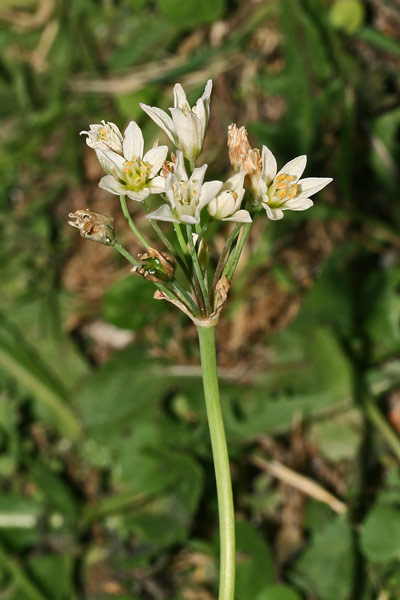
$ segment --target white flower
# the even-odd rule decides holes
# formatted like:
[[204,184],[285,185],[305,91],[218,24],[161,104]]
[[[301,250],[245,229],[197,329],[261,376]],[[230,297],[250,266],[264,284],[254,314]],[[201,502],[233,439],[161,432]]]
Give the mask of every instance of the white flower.
[[253,192],[256,201],[266,210],[268,218],[272,220],[281,220],[284,216],[283,210],[303,211],[311,207],[313,203],[309,197],[322,189],[331,182],[332,178],[310,178],[300,179],[306,165],[307,159],[305,155],[297,157],[289,162],[277,173],[277,165],[276,160],[272,153],[267,147],[263,145],[262,154],[262,171],[258,181],[253,181]]
[[125,131],[122,146],[122,155],[112,150],[101,147],[95,147],[96,154],[101,165],[107,175],[100,180],[99,187],[117,195],[126,195],[133,200],[142,201],[150,194],[157,194],[165,191],[165,179],[157,175],[165,161],[168,151],[167,146],[154,147],[143,155],[144,145],[143,136],[139,126],[132,120]]
[[99,124],[89,124],[89,131],[81,131],[80,135],[85,134],[87,135],[86,142],[88,146],[94,149],[108,149],[116,152],[119,154],[123,154],[123,137],[117,125],[111,122],[105,122],[104,120]]
[[204,178],[207,165],[195,168],[189,180],[185,169],[183,153],[179,150],[177,154],[174,173],[170,173],[167,177],[165,184],[165,191],[169,204],[163,205],[158,209],[146,217],[150,219],[190,224],[195,224],[200,223],[200,212],[218,193],[222,186],[222,181],[214,181],[203,183]]
[[245,171],[241,171],[230,178],[224,183],[218,195],[208,204],[207,209],[210,215],[214,218],[219,220],[241,222],[252,222],[249,212],[240,208],[245,191],[243,184],[246,173]]
[[145,111],[156,124],[163,129],[177,148],[181,149],[185,157],[191,161],[195,161],[202,149],[205,134],[205,130],[208,123],[210,111],[210,98],[212,87],[212,81],[208,80],[203,94],[197,101],[192,109],[187,100],[185,92],[180,84],[174,85],[174,108],[169,108],[172,118],[164,111],[156,107],[151,107],[142,103],[140,104],[141,108]]

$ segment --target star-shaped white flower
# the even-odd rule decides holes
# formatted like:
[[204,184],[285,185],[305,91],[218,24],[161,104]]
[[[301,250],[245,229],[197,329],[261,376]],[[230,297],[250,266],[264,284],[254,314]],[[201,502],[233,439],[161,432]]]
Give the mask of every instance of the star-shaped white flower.
[[180,84],[174,85],[174,108],[169,108],[172,118],[164,111],[156,107],[152,107],[142,103],[139,105],[157,125],[162,128],[177,148],[181,149],[186,159],[194,162],[202,150],[206,127],[208,123],[210,112],[210,98],[212,87],[212,81],[208,80],[203,94],[197,101],[195,105],[191,108],[187,100],[185,92]]
[[86,142],[88,146],[94,149],[101,149],[105,150],[108,149],[121,154],[123,153],[123,137],[117,125],[111,122],[105,122],[104,120],[99,124],[89,124],[89,131],[81,131],[80,135],[85,134],[87,135]]
[[318,192],[331,182],[332,178],[310,178],[300,179],[306,165],[307,158],[304,154],[290,161],[277,173],[277,165],[275,157],[267,147],[263,145],[262,154],[262,168],[261,175],[257,182],[253,182],[253,191],[256,200],[266,211],[268,218],[272,220],[278,220],[283,219],[285,210],[303,211],[311,207],[314,203],[309,197]]
[[174,173],[169,173],[165,183],[165,192],[169,204],[165,204],[155,211],[146,217],[150,219],[189,224],[195,224],[200,223],[200,215],[201,211],[212,199],[216,197],[222,186],[222,181],[214,181],[203,183],[207,164],[199,168],[195,168],[189,179],[185,169],[183,152],[179,151],[177,153]]
[[218,220],[240,222],[253,222],[248,211],[240,208],[245,191],[244,186],[245,171],[241,171],[228,179],[223,185],[219,193],[207,206],[207,210],[212,217]]
[[151,149],[143,155],[144,147],[144,142],[141,130],[135,122],[131,121],[124,133],[122,144],[122,155],[110,149],[97,146],[95,152],[102,167],[107,174],[99,183],[99,187],[106,190],[115,195],[125,195],[136,201],[142,201],[150,194],[157,194],[165,191],[165,178],[157,176],[166,158],[168,151],[167,146],[159,146]]

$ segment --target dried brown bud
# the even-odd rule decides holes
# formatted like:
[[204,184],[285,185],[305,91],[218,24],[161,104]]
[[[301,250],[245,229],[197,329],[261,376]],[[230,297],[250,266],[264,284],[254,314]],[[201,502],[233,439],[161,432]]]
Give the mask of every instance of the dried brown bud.
[[80,209],[68,215],[70,220],[67,222],[72,226],[78,228],[82,237],[99,243],[108,246],[114,245],[115,241],[115,232],[113,222],[113,218],[105,215],[103,215],[86,208],[87,209]]
[[236,124],[231,124],[228,128],[228,139],[227,144],[229,152],[229,158],[234,172],[240,172],[243,168],[243,163],[251,149],[248,138],[247,132],[244,126],[238,128]]
[[141,262],[140,266],[133,267],[132,272],[156,283],[162,283],[167,282],[173,279],[175,273],[176,261],[172,256],[165,252],[161,252],[149,247],[147,252],[138,256]]
[[251,148],[249,141],[247,132],[244,126],[237,128],[237,124],[231,124],[228,128],[228,142],[229,156],[232,167],[235,172],[246,171],[245,186],[255,193],[258,187],[257,183],[262,171],[262,161],[260,153],[257,148]]
[[175,167],[176,158],[175,154],[171,153],[171,161],[165,160],[162,166],[162,168],[161,175],[165,178],[167,177],[169,173],[174,173]]
[[261,156],[259,150],[255,148],[251,148],[249,141],[247,132],[244,126],[237,128],[237,124],[231,124],[228,128],[228,140],[227,144],[229,151],[229,156],[232,167],[235,172],[244,171],[250,176],[261,174],[262,166]]

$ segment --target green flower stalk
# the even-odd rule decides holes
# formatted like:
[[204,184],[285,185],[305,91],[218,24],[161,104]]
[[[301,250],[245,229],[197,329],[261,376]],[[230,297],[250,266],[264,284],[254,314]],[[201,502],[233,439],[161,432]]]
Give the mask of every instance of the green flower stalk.
[[[306,165],[306,156],[295,158],[278,171],[275,157],[265,145],[260,151],[251,147],[245,128],[231,125],[228,130],[229,157],[234,173],[224,181],[205,181],[207,165],[194,166],[201,152],[209,118],[212,83],[209,79],[203,94],[191,109],[181,84],[176,84],[174,90],[174,108],[170,108],[171,116],[156,107],[141,105],[146,114],[164,130],[175,146],[168,161],[168,147],[155,144],[145,153],[143,135],[139,126],[131,120],[123,135],[115,123],[106,122],[91,124],[88,131],[84,131],[87,143],[95,152],[106,174],[98,185],[112,194],[120,196],[122,212],[131,230],[145,251],[134,258],[117,240],[112,219],[88,209],[82,209],[70,214],[70,225],[77,227],[84,238],[113,247],[133,265],[132,272],[157,285],[154,298],[172,303],[191,319],[198,331],[205,402],[209,427],[217,490],[220,534],[220,567],[219,600],[234,600],[235,580],[235,531],[233,497],[228,453],[219,394],[215,339],[216,328],[254,218],[264,214],[271,220],[283,219],[285,210],[305,210],[313,204],[309,197],[330,183],[330,178],[300,178]],[[159,248],[145,238],[138,228],[128,209],[127,199],[142,205],[159,241]],[[208,250],[214,245],[208,225],[212,219],[225,224],[226,240],[215,269]],[[152,194],[161,199],[160,205],[151,212],[144,201]]]

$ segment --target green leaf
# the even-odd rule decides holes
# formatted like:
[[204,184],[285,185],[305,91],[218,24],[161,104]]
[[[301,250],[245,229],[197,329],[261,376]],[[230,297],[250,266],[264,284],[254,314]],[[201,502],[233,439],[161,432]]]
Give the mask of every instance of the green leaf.
[[70,600],[73,595],[72,581],[73,573],[73,560],[71,556],[64,555],[58,555],[54,554],[38,555],[30,559],[30,566],[35,576],[39,581],[43,589],[47,592],[47,596],[53,600]]
[[335,517],[323,527],[314,534],[306,550],[295,564],[295,571],[302,575],[307,594],[315,597],[319,600],[348,600],[352,586],[353,566],[354,558],[352,548],[352,532],[347,522],[342,517]]
[[158,0],[158,4],[160,11],[164,18],[183,28],[189,27],[191,28],[202,24],[209,23],[222,18],[225,11],[225,0],[203,0],[199,2],[195,0],[186,0],[184,3],[179,0]]
[[164,302],[157,302],[153,300],[154,288],[149,282],[137,276],[130,276],[118,281],[107,290],[103,298],[103,316],[107,321],[120,328],[131,329],[135,331],[140,329],[149,323],[154,323],[158,316],[170,307]]
[[361,536],[361,546],[366,557],[373,561],[380,562],[386,562],[392,560],[400,559],[400,512],[393,508],[382,506],[375,506],[369,513],[363,525]]
[[43,508],[39,502],[30,498],[23,498],[15,494],[12,493],[8,494],[3,494],[0,498],[0,524],[1,538],[12,548],[23,548],[38,542],[39,535],[38,525],[40,517],[43,515]]
[[94,374],[82,387],[77,393],[76,404],[88,429],[100,439],[107,440],[107,436],[112,432],[121,434],[125,429],[133,426],[136,419],[149,418],[157,408],[157,404],[166,387],[166,380],[162,375],[159,363],[146,358],[144,350],[139,347],[130,347],[117,353]]
[[311,443],[316,445],[324,456],[331,461],[335,461],[347,459],[354,459],[361,443],[362,427],[362,422],[360,412],[356,410],[352,410],[332,417],[328,420],[313,423],[309,434]]
[[189,533],[193,516],[197,508],[203,485],[203,473],[198,464],[191,458],[175,452],[166,452],[159,458],[158,466],[169,472],[168,477],[164,478],[163,483],[168,486],[161,495],[160,489],[156,498],[140,509],[136,509],[132,514],[126,516],[125,527],[135,532],[142,547],[141,557],[145,555],[150,556],[162,549],[176,543],[184,541]]
[[240,389],[226,386],[222,386],[221,390],[224,398],[224,412],[228,433],[239,437],[287,429],[292,424],[294,416],[301,414],[305,416],[325,409],[329,406],[348,401],[351,397],[352,391],[351,369],[348,360],[332,332],[326,326],[307,330],[305,335],[301,329],[294,328],[279,335],[275,340],[275,351],[280,359],[275,365],[258,377],[253,387]]
[[259,531],[245,521],[241,520],[236,522],[237,552],[238,559],[237,561],[236,594],[237,600],[247,600],[250,598],[254,598],[265,589],[265,587],[274,582],[273,560],[270,550]]
[[254,599],[257,600],[301,600],[299,595],[288,586],[286,585],[277,584],[269,586]]
[[31,354],[30,349],[25,348],[22,340],[17,344],[0,334],[0,368],[4,369],[6,373],[17,380],[26,389],[32,393],[38,404],[38,408],[44,411],[44,415],[51,423],[55,425],[61,434],[76,440],[80,433],[80,425],[78,420],[67,403],[67,394],[60,383],[50,370],[37,357]]

